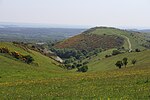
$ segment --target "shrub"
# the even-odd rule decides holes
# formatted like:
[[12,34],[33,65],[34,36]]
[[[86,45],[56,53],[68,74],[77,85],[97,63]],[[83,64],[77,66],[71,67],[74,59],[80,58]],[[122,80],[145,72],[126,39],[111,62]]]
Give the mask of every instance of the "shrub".
[[70,64],[65,64],[65,67],[69,70],[73,69],[72,68],[72,65]]
[[82,66],[83,65],[79,63],[75,66],[78,68]]
[[88,66],[81,66],[83,67],[79,67],[77,71],[80,72],[87,72],[88,70]]
[[134,59],[130,62],[134,65],[135,65],[137,61],[138,60]]
[[135,52],[141,52],[141,50],[139,49],[135,49]]
[[122,61],[117,61],[115,65],[117,65],[115,66],[121,68],[123,65]]
[[64,64],[68,64],[73,62],[72,59],[66,59],[64,62]]
[[83,62],[83,65],[85,65],[89,63],[90,62],[87,61]]
[[128,59],[126,57],[124,58],[123,59],[123,63],[125,66],[125,68],[128,63]]
[[27,56],[23,56],[23,58],[24,58],[26,63],[29,64],[33,62],[34,60],[32,56],[28,55]]
[[17,52],[11,52],[11,55],[17,59],[21,58],[21,55]]
[[113,50],[112,55],[116,55],[121,54],[121,52],[117,50]]
[[105,55],[105,58],[111,57],[111,55]]
[[9,52],[8,48],[3,47],[5,48],[0,48],[0,53],[9,53]]

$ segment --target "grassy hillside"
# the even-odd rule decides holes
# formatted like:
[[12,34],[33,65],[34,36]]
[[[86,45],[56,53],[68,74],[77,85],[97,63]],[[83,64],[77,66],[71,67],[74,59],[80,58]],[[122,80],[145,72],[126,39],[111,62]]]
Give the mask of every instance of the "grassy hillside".
[[130,32],[125,30],[115,29],[117,28],[103,27],[94,27],[96,28],[92,28],[86,31],[81,34],[68,39],[58,43],[54,46],[57,48],[69,48],[82,49],[86,49],[90,48],[91,49],[100,48],[107,49],[120,47],[122,46],[126,48],[124,49],[130,49],[135,50],[137,48],[142,49],[142,50],[146,48],[141,45],[143,45],[148,42],[147,41],[146,34],[137,32]]
[[115,69],[118,69],[115,65],[116,62],[123,59],[125,57],[129,58],[128,59],[128,66],[126,67],[132,67],[133,65],[131,63],[132,60],[135,59],[137,60],[137,64],[136,65],[146,66],[150,65],[150,54],[149,56],[150,50],[146,50],[141,52],[135,52],[127,53],[129,52],[121,54],[107,58],[105,58],[105,55],[108,54],[108,55],[112,53],[112,50],[108,50],[110,51],[103,52],[101,53],[97,56],[90,59],[90,61],[88,58],[89,63],[88,66],[90,66],[89,69],[91,71],[103,71]]
[[[0,79],[0,98],[3,99],[54,99],[59,100],[63,99],[68,100],[72,99],[73,100],[80,99],[89,100],[93,99],[112,100],[126,100],[124,99],[131,100],[149,100],[150,98],[150,67],[149,56],[146,55],[150,53],[148,52],[150,51],[145,51],[140,53],[135,57],[139,57],[138,62],[135,66],[119,69],[110,70],[106,71],[99,71],[97,70],[96,72],[92,71],[85,73],[69,72],[57,72],[53,73],[53,71],[49,73],[45,70],[40,71],[34,70],[36,71],[32,72],[26,68],[27,69],[23,71],[19,73],[21,74],[15,73],[11,73],[11,76],[7,74],[4,74],[7,72],[1,72],[1,76],[3,74]],[[17,77],[19,78],[13,81],[13,77]],[[27,77],[21,78],[23,77],[18,77],[23,75]],[[11,78],[4,78],[8,75]],[[123,55],[118,55],[117,60],[119,56],[123,57]],[[20,71],[23,69],[14,69]],[[32,77],[33,78],[29,80],[28,77]],[[23,73],[28,72],[28,75]],[[132,58],[134,54],[133,52],[132,56]],[[112,60],[113,58],[114,57],[110,58]],[[109,62],[105,62],[105,64],[107,63]],[[61,75],[57,75],[60,74],[61,73]]]
[[[145,39],[145,34],[144,33],[134,32],[130,32],[125,30],[115,29],[117,28],[105,27],[96,27],[91,29],[90,29],[84,32],[84,34],[93,34],[104,35],[102,34],[111,35],[115,35],[120,36],[124,38],[126,37],[124,37],[124,36],[128,37],[132,45],[132,48],[133,50],[137,48],[142,49],[144,49],[144,47],[140,46],[147,41]],[[125,42],[124,47],[127,48],[128,48],[128,44],[126,38],[125,40]]]
[[124,42],[123,38],[117,37],[118,36],[108,35],[110,36],[103,35],[99,36],[101,35],[89,34],[82,34],[78,35],[74,37],[68,39],[55,45],[56,48],[73,48],[77,50],[84,50],[91,51],[97,48],[106,49],[108,49],[116,47],[121,47],[119,46],[123,45],[123,40]]
[[[5,47],[7,48],[11,51],[16,51],[24,55],[30,55],[35,59],[34,64],[27,64],[16,59],[8,55],[0,53],[0,82],[5,81],[12,81],[26,79],[31,79],[38,78],[40,79],[46,77],[57,76],[61,75],[59,73],[63,71],[62,68],[61,68],[58,66],[59,64],[53,60],[45,56],[44,56],[37,52],[30,50],[25,50],[19,47],[18,47],[11,43],[8,43],[0,42],[0,49],[1,47]],[[56,73],[58,74],[53,74]]]
[[[107,58],[105,58],[105,54],[111,54],[113,49],[108,50],[97,55],[99,56],[92,57],[89,61],[90,63],[88,64],[89,68],[88,72],[84,73],[81,73],[73,71],[68,71],[60,68],[58,63],[51,59],[37,52],[21,47],[17,46],[12,43],[0,42],[0,48],[5,47],[12,51],[16,51],[24,55],[31,55],[35,60],[33,64],[27,64],[12,57],[6,54],[0,53],[0,100],[19,99],[23,100],[30,99],[50,99],[63,100],[61,99],[70,100],[75,100],[80,99],[89,100],[93,99],[110,100],[126,100],[124,99],[131,100],[149,100],[150,98],[150,60],[149,62],[150,56],[150,50],[145,50],[140,52],[136,52],[126,53],[121,54]],[[117,60],[124,58],[124,56],[128,58],[129,63],[126,68],[122,68],[120,69],[116,68],[115,64]],[[135,66],[131,65],[130,61],[134,58],[138,60]]]

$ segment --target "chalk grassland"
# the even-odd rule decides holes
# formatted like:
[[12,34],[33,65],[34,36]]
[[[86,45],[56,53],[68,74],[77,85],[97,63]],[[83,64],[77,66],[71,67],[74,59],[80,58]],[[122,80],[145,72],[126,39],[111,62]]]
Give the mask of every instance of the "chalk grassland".
[[[96,99],[108,100],[108,99],[112,100],[117,99],[122,100],[126,99],[137,100],[137,99],[142,100],[150,100],[150,61],[149,50],[146,50],[139,53],[127,53],[100,60],[95,62],[93,61],[89,67],[89,71],[86,73],[81,73],[64,70],[59,67],[58,63],[49,58],[44,56],[37,52],[31,50],[27,51],[14,45],[11,43],[0,43],[0,47],[8,47],[11,51],[15,51],[19,52],[23,54],[30,54],[36,60],[33,62],[38,63],[38,66],[25,64],[26,63],[21,62],[0,53],[0,99],[39,99],[61,99],[70,100],[83,99],[87,100]],[[134,58],[136,58],[137,62],[134,66],[130,64],[126,68],[118,69],[114,66],[114,62],[124,57],[128,57],[129,61]]]
[[50,78],[41,79],[36,78],[32,80],[21,80],[13,82],[4,82],[0,83],[0,87],[1,91],[0,96],[3,99],[68,99],[68,100],[72,99],[76,100],[77,99],[90,99],[88,100],[95,99],[113,99],[111,100],[118,99],[127,99],[138,100],[136,99],[143,100],[148,100],[150,97],[150,80],[149,82],[150,76],[150,70],[149,66],[145,66],[143,67],[139,66],[135,66],[129,68],[104,72],[97,72],[93,73],[91,72],[83,74],[79,73],[73,73],[69,75],[69,74],[64,77]]
[[2,78],[1,77],[0,82],[5,81],[14,81],[20,79],[28,79],[37,78],[41,78],[49,76],[58,76],[61,74],[58,74],[64,70],[58,66],[59,64],[55,61],[45,56],[40,54],[40,53],[30,50],[25,50],[19,47],[18,47],[11,43],[8,43],[0,42],[0,49],[1,47],[5,47],[7,48],[11,51],[15,51],[23,55],[30,55],[35,59],[34,64],[30,64],[30,65],[20,61],[16,59],[5,54],[0,54],[0,75]]
[[102,27],[95,27],[97,28],[93,28],[84,32],[87,34],[93,34],[104,35],[102,34],[111,35],[115,35],[120,36],[124,38],[125,38],[125,40],[124,47],[129,49],[129,44],[128,46],[127,39],[126,40],[125,36],[128,37],[132,45],[132,48],[133,50],[137,48],[142,49],[143,49],[145,48],[141,46],[142,44],[146,42],[146,38],[149,36],[147,34],[136,32],[130,32],[125,30],[115,29],[117,28]]

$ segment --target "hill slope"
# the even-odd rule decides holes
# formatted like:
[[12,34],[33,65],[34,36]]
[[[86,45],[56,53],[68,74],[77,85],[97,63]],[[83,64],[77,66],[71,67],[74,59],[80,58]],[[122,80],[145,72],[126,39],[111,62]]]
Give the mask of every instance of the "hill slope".
[[[149,66],[150,64],[150,54],[149,56],[150,50],[144,50],[146,51],[139,52],[135,52],[127,53],[129,52],[121,54],[107,58],[103,57],[105,56],[105,52],[101,53],[97,56],[90,59],[90,61],[88,58],[87,62],[88,60],[89,62],[88,67],[89,65],[89,71],[105,71],[109,70],[118,69],[115,65],[116,62],[123,59],[125,57],[129,58],[128,59],[128,63],[127,67],[133,67],[133,65],[131,63],[132,60],[135,59],[137,60],[137,64],[135,65],[140,66]],[[108,54],[110,53],[106,51],[106,54]]]
[[73,48],[79,50],[86,50],[91,51],[97,48],[108,49],[118,47],[122,45],[123,45],[123,38],[117,37],[118,36],[108,35],[110,36],[102,35],[102,36],[94,34],[90,35],[91,34],[81,34],[79,35],[78,35],[74,37],[68,39],[55,45],[56,48]]
[[73,48],[81,50],[82,49],[91,49],[100,48],[104,49],[117,48],[123,46],[124,48],[129,50],[139,48],[139,49],[143,49],[146,48],[142,46],[143,44],[147,42],[145,36],[145,34],[137,32],[131,32],[114,28],[104,27],[94,27],[96,28],[92,28],[86,31],[81,34],[76,36],[63,41],[56,44],[55,47],[58,48]]
[[[19,99],[23,100],[30,99],[63,99],[67,100],[74,99],[84,99],[88,100],[95,99],[130,99],[135,100],[139,99],[144,100],[150,100],[150,88],[149,90],[150,84],[150,63],[149,61],[150,57],[149,55],[150,51],[148,50],[137,53],[134,52],[122,54],[90,63],[90,71],[86,73],[81,73],[63,70],[57,66],[58,63],[49,58],[44,56],[37,52],[30,50],[28,51],[16,46],[11,43],[0,43],[0,47],[6,47],[13,51],[17,51],[23,54],[30,54],[34,58],[36,63],[38,63],[38,66],[34,65],[29,65],[7,56],[7,55],[0,54],[0,99]],[[114,66],[114,62],[123,57],[128,57],[130,60],[136,57],[138,63],[134,66],[129,65],[127,68],[118,69]]]
[[[0,49],[1,47],[5,47],[7,48],[11,51],[16,51],[24,55],[31,55],[34,59],[35,60],[33,64],[27,64],[12,57],[6,54],[4,54],[0,53],[0,77],[4,80],[0,80],[1,81],[7,80],[11,80],[26,79],[31,79],[36,77],[40,78],[44,77],[48,75],[49,76],[59,75],[60,72],[64,71],[58,66],[59,64],[55,61],[37,52],[30,50],[25,50],[22,48],[16,46],[12,43],[8,43],[0,42]],[[53,74],[55,73],[59,73],[57,74]]]

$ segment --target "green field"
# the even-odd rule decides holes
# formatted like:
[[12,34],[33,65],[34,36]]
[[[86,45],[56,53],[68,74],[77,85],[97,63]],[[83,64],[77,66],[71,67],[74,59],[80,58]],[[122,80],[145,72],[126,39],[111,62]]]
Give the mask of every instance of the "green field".
[[[25,50],[16,46],[11,43],[0,43],[0,47],[8,47],[11,51],[15,51],[19,52],[23,54],[30,54],[36,60],[33,62],[38,63],[38,66],[34,65],[29,65],[8,56],[4,54],[0,54],[0,99],[10,100],[19,99],[56,99],[75,100],[80,99],[89,100],[93,99],[104,100],[134,100],[149,100],[150,98],[150,59],[150,50],[146,50],[138,53],[133,52],[131,53],[126,53],[104,59],[105,53],[93,58],[94,60],[89,63],[89,71],[86,73],[81,73],[70,71],[60,68],[58,63],[49,58],[44,56],[37,52],[30,50]],[[129,63],[128,68],[117,69],[114,63],[118,60],[124,57],[128,57],[129,61],[134,58],[138,59],[137,60],[137,64],[134,66]],[[107,53],[112,51],[110,49]],[[98,60],[99,57],[103,59]]]

